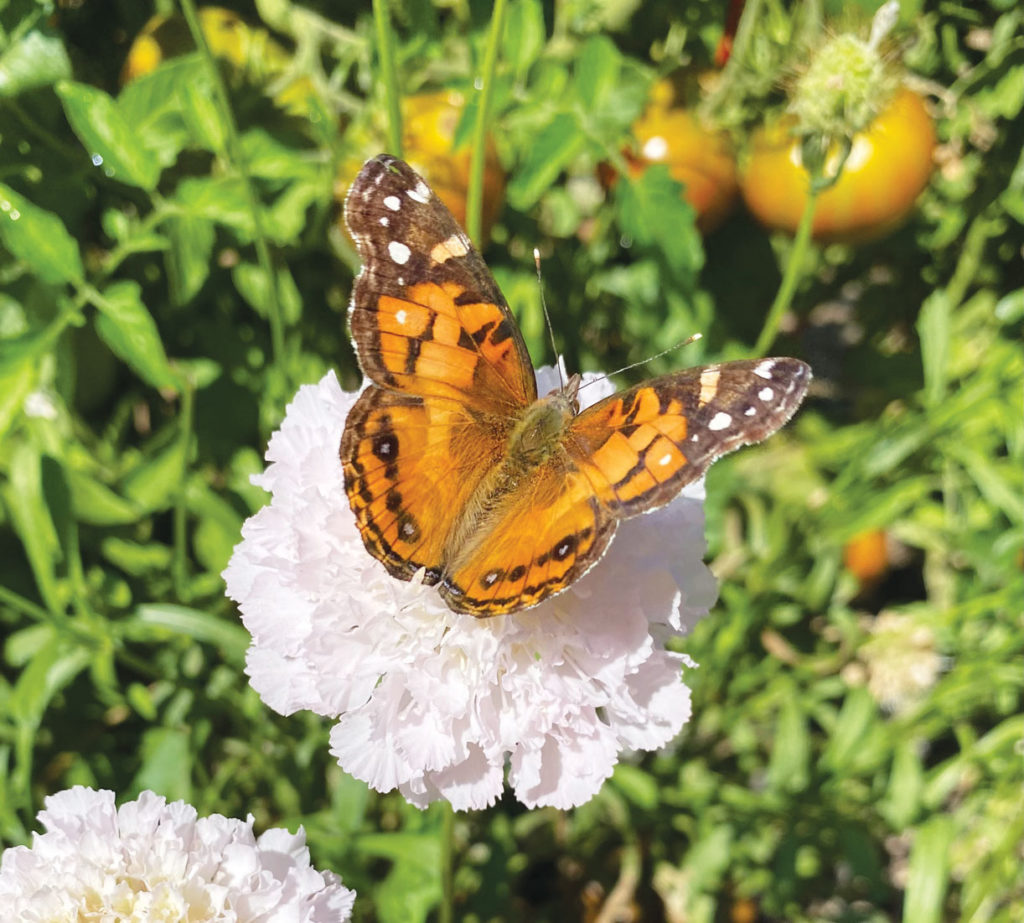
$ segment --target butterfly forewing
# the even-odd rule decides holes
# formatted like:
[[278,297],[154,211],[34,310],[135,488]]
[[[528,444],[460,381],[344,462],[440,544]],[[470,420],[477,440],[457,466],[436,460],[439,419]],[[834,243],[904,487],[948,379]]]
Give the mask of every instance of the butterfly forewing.
[[387,154],[368,161],[355,179],[346,200],[345,219],[364,265],[353,287],[350,323],[362,370],[377,385],[413,394],[447,397],[471,407],[503,413],[529,405],[536,397],[536,386],[526,346],[517,325],[482,258],[441,201],[408,165]]
[[667,503],[687,484],[701,476],[714,460],[742,445],[762,441],[789,420],[803,399],[810,377],[810,367],[797,359],[773,358],[698,367],[656,378],[605,399],[574,418],[566,444],[567,451],[592,484],[603,505],[618,518],[630,517]]

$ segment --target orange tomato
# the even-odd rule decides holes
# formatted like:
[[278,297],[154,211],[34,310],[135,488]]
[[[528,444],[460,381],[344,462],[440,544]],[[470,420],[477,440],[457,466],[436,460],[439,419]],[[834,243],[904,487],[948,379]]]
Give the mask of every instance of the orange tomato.
[[889,566],[886,532],[876,529],[855,535],[844,547],[843,558],[846,569],[857,578],[862,585],[873,583],[885,574]]
[[[403,147],[405,160],[422,176],[461,225],[465,226],[471,152],[468,144],[457,149],[453,146],[455,133],[465,107],[465,99],[462,93],[450,89],[405,97],[402,101],[403,125]],[[482,240],[477,245],[485,245],[503,204],[505,177],[492,137],[486,139],[481,221]],[[362,160],[353,158],[345,161],[340,169],[334,196],[341,202],[352,180],[362,164]],[[383,131],[359,143],[365,159],[384,149]]]
[[[725,134],[704,124],[695,111],[674,104],[673,83],[663,78],[652,87],[650,104],[633,126],[633,134],[637,142],[637,150],[625,152],[631,176],[637,177],[651,164],[667,163],[671,177],[685,185],[684,197],[697,213],[697,225],[705,234],[719,225],[734,207],[738,189],[737,171],[731,143]],[[613,172],[607,166],[601,169],[602,178],[609,186],[613,181]]]
[[[912,210],[914,203],[929,181],[936,138],[934,126],[921,97],[907,88],[900,89],[867,130],[854,137],[851,151],[838,181],[818,196],[812,231],[818,240],[856,242],[880,237],[900,224]],[[792,135],[793,119],[786,116],[757,130],[752,138],[750,153],[742,170],[741,189],[748,208],[766,227],[794,232],[806,204],[810,180],[802,165],[799,141]]]

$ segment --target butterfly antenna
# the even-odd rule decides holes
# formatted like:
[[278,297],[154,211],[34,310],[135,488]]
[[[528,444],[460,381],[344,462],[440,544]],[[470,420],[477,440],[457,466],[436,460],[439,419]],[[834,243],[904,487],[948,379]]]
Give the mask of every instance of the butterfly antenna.
[[588,386],[599,382],[629,370],[648,363],[669,353],[702,339],[703,335],[699,332],[693,334],[684,340],[654,355],[637,362],[633,363],[588,382],[582,384],[580,390]]
[[554,362],[559,378],[560,388],[564,389],[565,383],[562,373],[562,366],[554,336],[553,328],[546,304],[544,293],[539,249],[535,247],[533,253],[536,269],[541,304],[553,352]]

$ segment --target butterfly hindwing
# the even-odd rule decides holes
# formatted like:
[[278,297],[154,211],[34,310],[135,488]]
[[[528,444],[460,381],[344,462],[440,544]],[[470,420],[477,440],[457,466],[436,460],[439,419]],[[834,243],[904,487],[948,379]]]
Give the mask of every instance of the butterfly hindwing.
[[378,385],[406,393],[446,397],[481,410],[497,412],[528,406],[536,397],[535,381],[527,349],[515,320],[483,260],[445,206],[409,166],[389,155],[380,155],[366,163],[354,181],[346,201],[345,218],[364,265],[354,285],[350,318],[352,333],[364,373]]
[[529,608],[568,587],[600,559],[614,533],[617,522],[596,498],[591,486],[561,454],[536,471],[503,507],[501,516],[489,524],[486,532],[470,542],[448,562],[439,589],[451,609],[479,616],[490,616]]
[[346,490],[361,535],[368,550],[384,564],[393,576],[409,581],[420,567],[426,568],[425,583],[436,583],[442,573],[444,546],[456,512],[464,508],[477,485],[491,467],[491,459],[501,453],[505,434],[499,429],[483,429],[457,403],[445,399],[416,397],[371,386],[365,389],[348,416],[340,450]]
[[590,482],[603,506],[616,518],[626,518],[663,505],[676,496],[682,487],[701,476],[715,459],[743,445],[763,440],[788,421],[802,400],[811,376],[808,365],[796,359],[771,358],[697,367],[653,379],[600,401],[573,419],[566,441],[567,451]]

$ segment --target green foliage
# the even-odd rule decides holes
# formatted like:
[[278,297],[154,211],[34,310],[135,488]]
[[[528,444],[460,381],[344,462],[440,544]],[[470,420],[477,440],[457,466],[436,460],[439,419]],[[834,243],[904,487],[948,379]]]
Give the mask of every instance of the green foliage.
[[[359,133],[386,111],[369,4],[340,16],[332,4],[273,4],[278,41],[295,49],[276,70],[185,53],[121,88],[117,77],[129,43],[152,11],[147,4],[119,0],[62,7],[24,1],[0,9],[0,614],[4,637],[0,684],[0,839],[26,842],[45,793],[79,783],[112,788],[124,799],[147,787],[210,811],[307,829],[315,865],[336,869],[358,892],[357,919],[426,920],[442,901],[441,811],[416,812],[396,796],[377,796],[338,770],[328,752],[326,723],[305,714],[281,719],[262,705],[243,675],[247,639],[219,578],[245,519],[266,501],[248,479],[295,388],[333,367],[350,387],[359,379],[343,318],[356,257],[337,223],[337,165],[365,155]],[[654,919],[860,920],[1018,920],[1024,892],[1019,851],[1024,838],[1023,412],[1024,76],[1018,4],[995,0],[977,5],[904,4],[901,37],[908,65],[936,92],[941,164],[912,221],[881,242],[819,249],[798,290],[780,350],[809,358],[818,382],[809,404],[784,434],[718,464],[708,478],[708,534],[722,600],[685,642],[695,714],[678,742],[659,753],[624,761],[597,798],[570,814],[506,804],[455,820],[456,913],[464,920],[581,918],[602,903]],[[708,62],[721,33],[721,4],[521,2],[510,5],[494,75],[492,131],[508,174],[507,203],[487,254],[538,362],[550,361],[529,252],[540,246],[556,338],[571,368],[611,368],[649,356],[701,330],[702,343],[651,364],[655,370],[749,352],[790,252],[740,215],[703,241],[677,182],[659,167],[605,189],[595,176],[599,162],[624,170],[622,151],[656,73]],[[473,86],[489,28],[484,6],[423,2],[395,10],[396,90]],[[780,89],[824,28],[807,6],[763,0],[761,27],[711,107],[738,136],[782,102]],[[853,539],[882,529],[889,551],[876,576],[859,582],[842,556]],[[283,96],[296,79],[309,82],[302,115]],[[256,29],[256,8],[235,4]]]

